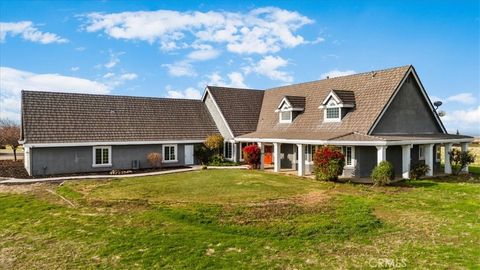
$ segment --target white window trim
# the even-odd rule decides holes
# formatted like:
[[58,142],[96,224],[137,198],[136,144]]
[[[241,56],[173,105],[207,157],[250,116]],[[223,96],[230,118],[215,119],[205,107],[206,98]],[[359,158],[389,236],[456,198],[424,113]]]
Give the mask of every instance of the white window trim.
[[342,146],[342,153],[343,151],[343,147],[350,147],[351,149],[351,164],[349,165],[347,165],[347,153],[343,153],[345,157],[345,164],[344,168],[354,168],[356,163],[355,154],[355,146]]
[[[332,100],[325,106],[324,111],[324,122],[341,122],[342,112],[342,108],[333,100]],[[327,118],[327,109],[329,108],[338,108],[339,112],[338,118]]]
[[[234,149],[235,145],[234,143],[229,141],[225,141],[224,144],[224,155],[225,159],[232,161],[233,161],[234,157]],[[231,156],[229,159],[226,154],[227,154],[227,144],[230,144],[231,146]]]
[[[165,144],[167,145],[162,145],[162,162],[165,163],[173,163],[178,162],[178,145],[176,144]],[[173,147],[175,156],[175,160],[166,160],[165,157],[165,148],[168,147]]]
[[418,153],[420,155],[418,156],[419,160],[425,160],[425,147],[423,145],[419,145],[419,149]]
[[[93,146],[92,149],[92,167],[111,167],[112,165],[112,147],[110,146]],[[108,149],[108,155],[109,163],[107,164],[97,164],[95,163],[96,159],[96,150],[99,149]],[[102,155],[103,157],[103,152]]]
[[[281,110],[279,113],[279,123],[291,123],[292,121],[292,116],[293,118],[292,111],[285,111]],[[284,112],[288,112],[290,117],[288,118],[290,119],[286,120],[282,119],[282,113],[286,113]]]

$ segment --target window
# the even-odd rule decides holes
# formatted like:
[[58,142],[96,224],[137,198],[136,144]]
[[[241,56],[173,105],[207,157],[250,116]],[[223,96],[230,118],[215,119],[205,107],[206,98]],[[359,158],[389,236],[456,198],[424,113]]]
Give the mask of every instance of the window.
[[341,109],[337,104],[336,102],[332,100],[332,101],[329,102],[325,108],[324,113],[324,121],[327,122],[337,122],[341,121]]
[[345,158],[345,166],[354,166],[354,157],[353,159],[354,153],[354,148],[351,146],[346,146],[342,147],[342,153],[344,154]]
[[163,148],[163,162],[177,162],[177,145],[164,145]]
[[224,155],[226,159],[232,159],[233,157],[233,143],[229,142],[225,142],[224,147]]
[[424,146],[420,145],[419,148],[419,160],[425,160],[425,155],[424,150],[425,152]]
[[280,123],[291,123],[292,121],[292,111],[281,111],[279,115],[280,115]]
[[93,147],[93,162],[92,166],[95,167],[100,167],[111,166],[111,147],[109,146],[103,146],[101,147]]
[[306,161],[308,162],[312,162],[317,148],[319,146],[315,145],[305,145],[305,149]]
[[441,161],[441,145],[436,145],[436,161],[439,162]]
[[340,108],[327,108],[326,111],[326,118],[329,119],[338,119],[339,117],[339,112]]

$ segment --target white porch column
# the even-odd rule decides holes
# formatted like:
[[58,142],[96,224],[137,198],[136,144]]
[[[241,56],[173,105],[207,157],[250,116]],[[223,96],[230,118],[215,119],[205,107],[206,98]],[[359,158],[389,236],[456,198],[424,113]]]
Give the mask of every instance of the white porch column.
[[260,169],[263,170],[264,168],[264,144],[260,142],[259,141],[258,146],[260,149]]
[[434,161],[433,152],[434,144],[427,144],[423,146],[425,147],[424,148],[425,164],[429,166],[430,169],[429,170],[426,174],[426,176],[433,176],[433,171],[434,167],[433,159]]
[[297,166],[298,176],[304,176],[305,174],[305,160],[304,145],[302,144],[297,144],[297,149],[298,149],[297,153],[298,157],[298,162]]
[[[467,142],[463,142],[462,144],[461,142],[461,151],[464,152],[468,151],[468,144]],[[468,173],[468,164],[466,167],[462,169],[462,172]]]
[[450,157],[449,152],[450,152],[452,147],[452,143],[445,143],[444,146],[444,152],[445,156],[444,161],[445,164],[444,169],[445,174],[451,174],[452,172],[452,170],[450,162]]
[[281,168],[281,144],[279,143],[273,143],[274,147],[274,172],[280,172]]
[[410,145],[402,145],[402,175],[403,179],[409,179],[410,177],[411,157],[411,149],[413,145],[409,144]]
[[234,162],[238,162],[237,153],[238,144],[237,143],[233,143],[232,148],[232,152],[233,160]]
[[381,163],[381,162],[386,160],[386,152],[387,146],[376,146],[377,150],[377,165]]

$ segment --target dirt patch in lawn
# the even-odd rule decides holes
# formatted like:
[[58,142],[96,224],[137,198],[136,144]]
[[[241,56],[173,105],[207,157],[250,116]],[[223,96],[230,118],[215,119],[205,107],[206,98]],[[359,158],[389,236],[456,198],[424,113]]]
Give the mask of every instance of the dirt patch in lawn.
[[0,160],[0,177],[15,178],[31,178],[28,174],[24,167],[24,165],[23,161],[4,160]]

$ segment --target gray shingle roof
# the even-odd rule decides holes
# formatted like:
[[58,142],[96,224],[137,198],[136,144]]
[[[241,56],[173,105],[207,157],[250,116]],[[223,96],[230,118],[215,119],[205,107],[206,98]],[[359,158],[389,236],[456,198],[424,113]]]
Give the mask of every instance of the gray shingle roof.
[[342,90],[333,90],[333,91],[340,99],[343,104],[350,104],[355,105],[355,95],[354,91]]
[[134,141],[185,140],[202,140],[210,134],[219,133],[203,101],[195,100],[155,98],[119,96],[45,92],[33,91],[22,91],[22,115],[23,137],[27,143],[56,143],[89,142],[111,141],[115,142]]
[[292,106],[294,108],[305,108],[305,104],[306,100],[304,96],[295,96],[287,95],[285,97]]
[[255,131],[256,130],[264,94],[263,90],[233,88],[208,86],[209,90],[235,136],[237,136]]

